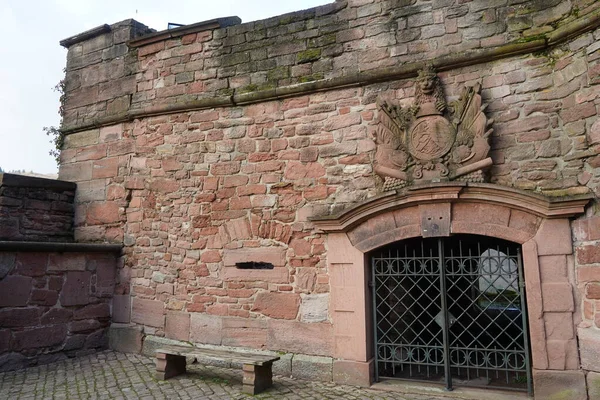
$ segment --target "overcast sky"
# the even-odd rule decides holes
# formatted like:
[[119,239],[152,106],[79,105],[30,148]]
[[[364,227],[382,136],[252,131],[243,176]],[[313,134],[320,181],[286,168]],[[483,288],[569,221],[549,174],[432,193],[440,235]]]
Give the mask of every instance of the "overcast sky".
[[191,1],[177,0],[169,2],[160,0],[0,0],[0,34],[2,38],[0,49],[0,166],[4,171],[23,170],[44,173],[56,173],[57,169],[54,159],[48,154],[52,146],[42,130],[43,126],[58,126],[58,94],[51,89],[62,79],[67,51],[58,44],[60,40],[105,23],[111,24],[131,17],[157,30],[166,29],[168,22],[188,24],[225,16],[239,16],[243,23],[329,3],[335,0],[201,0]]

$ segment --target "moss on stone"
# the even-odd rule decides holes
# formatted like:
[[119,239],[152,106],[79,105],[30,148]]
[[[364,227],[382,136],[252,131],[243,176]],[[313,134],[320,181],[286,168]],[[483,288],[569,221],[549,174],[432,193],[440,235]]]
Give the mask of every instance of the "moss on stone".
[[236,89],[235,94],[239,95],[242,94],[254,93],[262,91],[271,90],[276,88],[277,87],[276,83],[270,82],[265,82],[267,83],[257,84],[250,84],[240,88]]
[[234,94],[234,89],[230,88],[225,88],[217,90],[216,94],[219,96],[230,96]]
[[286,16],[279,19],[279,25],[286,25],[291,23],[292,21],[293,23],[293,18],[290,16]]
[[586,187],[577,186],[579,187],[573,187],[562,189],[542,190],[540,191],[544,196],[555,198],[553,197],[560,198],[569,197],[588,194],[591,191]]
[[570,400],[576,398],[578,394],[577,391],[571,389],[567,389],[553,394],[547,399],[551,400]]
[[314,81],[319,80],[324,78],[324,74],[320,72],[318,73],[314,73],[310,75],[302,76],[298,78],[298,82],[302,83]]
[[267,80],[273,82],[271,81],[276,81],[280,79],[288,78],[289,76],[289,72],[288,67],[284,66],[279,66],[267,72]]
[[311,48],[300,52],[296,54],[296,60],[298,64],[310,62],[318,60],[321,56],[321,49],[317,48]]
[[308,44],[308,48],[322,47],[333,44],[336,42],[336,37],[335,33],[331,33],[329,34],[325,34],[318,37],[309,39]]
[[530,14],[537,10],[535,10],[535,8],[528,5],[522,5],[518,7],[517,7],[515,11],[515,15],[518,16],[520,16]]
[[257,91],[259,88],[259,86],[255,84],[249,84],[237,90],[240,93],[247,93]]
[[538,40],[546,40],[547,38],[545,34],[536,34],[538,35],[527,36],[517,40],[513,43],[526,43]]

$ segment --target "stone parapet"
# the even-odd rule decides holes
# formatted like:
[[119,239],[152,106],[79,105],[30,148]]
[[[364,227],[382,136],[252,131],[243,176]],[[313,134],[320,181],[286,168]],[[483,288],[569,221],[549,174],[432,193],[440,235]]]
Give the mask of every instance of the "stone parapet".
[[[569,2],[552,1],[512,7],[507,1],[492,2],[477,1],[466,3],[427,1],[416,4],[416,0],[403,2],[389,1],[363,2],[341,1],[260,21],[237,24],[235,17],[207,21],[145,36],[142,28],[133,29],[128,49],[111,38],[110,31],[73,46],[73,58],[80,54],[75,48],[92,42],[104,47],[105,53],[117,45],[121,61],[112,61],[126,66],[116,81],[103,83],[107,78],[103,63],[85,56],[72,68],[68,67],[66,79],[68,99],[63,129],[70,132],[86,129],[93,125],[129,121],[141,116],[217,106],[242,104],[303,94],[307,92],[414,76],[423,62],[430,62],[441,70],[544,50],[598,26],[600,18],[596,5],[584,0]],[[127,24],[136,27],[142,24],[129,20],[112,26]]]
[[73,236],[74,202],[76,183],[4,173],[0,175],[0,240],[15,241],[44,241],[57,242],[72,241]]
[[5,251],[0,248],[0,371],[16,369],[89,353],[108,346],[107,328],[110,324],[111,312],[111,302],[115,286],[116,256],[113,249],[108,248],[102,253],[26,251]]

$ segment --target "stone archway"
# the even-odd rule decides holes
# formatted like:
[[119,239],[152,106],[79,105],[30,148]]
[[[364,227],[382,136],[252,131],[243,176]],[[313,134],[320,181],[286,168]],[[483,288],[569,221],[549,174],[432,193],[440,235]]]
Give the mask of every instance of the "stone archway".
[[579,303],[574,286],[573,248],[569,218],[582,213],[590,198],[586,196],[552,199],[536,194],[490,184],[470,184],[454,182],[411,187],[399,193],[388,192],[336,215],[314,218],[312,223],[327,233],[328,261],[331,289],[331,314],[333,319],[335,351],[334,378],[337,382],[370,385],[373,377],[372,331],[369,292],[369,280],[365,257],[369,251],[397,241],[417,237],[448,236],[452,234],[474,234],[509,240],[522,245],[529,320],[534,386],[551,377],[584,381],[584,374],[580,371],[575,327],[579,321]]

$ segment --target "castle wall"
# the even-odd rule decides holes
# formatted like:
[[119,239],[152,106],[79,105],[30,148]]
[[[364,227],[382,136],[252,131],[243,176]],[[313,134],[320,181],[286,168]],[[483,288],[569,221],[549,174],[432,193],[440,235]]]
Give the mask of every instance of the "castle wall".
[[3,223],[0,227],[0,240],[22,241],[26,240],[33,241],[39,240],[60,241],[72,241],[73,233],[74,200],[76,185],[72,183],[10,174],[0,174],[0,219]]
[[16,369],[90,353],[108,346],[108,329],[111,318],[117,260],[121,245],[85,244],[73,243],[74,203],[76,183],[10,174],[0,174],[0,371]]
[[[332,282],[327,235],[313,225],[308,218],[335,212],[379,195],[383,181],[373,172],[374,132],[377,126],[377,99],[396,99],[406,107],[414,102],[416,72],[426,60],[436,66],[449,101],[457,97],[462,86],[481,82],[487,117],[492,119],[490,183],[539,193],[550,198],[599,193],[600,131],[598,116],[600,81],[598,10],[592,1],[516,2],[500,1],[343,1],[262,21],[239,24],[230,19],[210,22],[165,39],[160,34],[138,35],[148,30],[133,22],[113,25],[110,30],[69,45],[64,126],[67,135],[61,157],[60,178],[77,182],[75,240],[124,243],[125,260],[118,274],[115,322],[144,326],[145,334],[200,343],[240,346],[324,357],[336,356],[330,294]],[[600,373],[597,355],[600,347],[600,296],[595,292],[600,282],[597,201],[572,223],[573,237],[573,277],[582,368]],[[239,269],[235,263],[269,262],[273,269]],[[121,30],[129,40],[116,39]],[[580,368],[563,363],[562,369]]]

